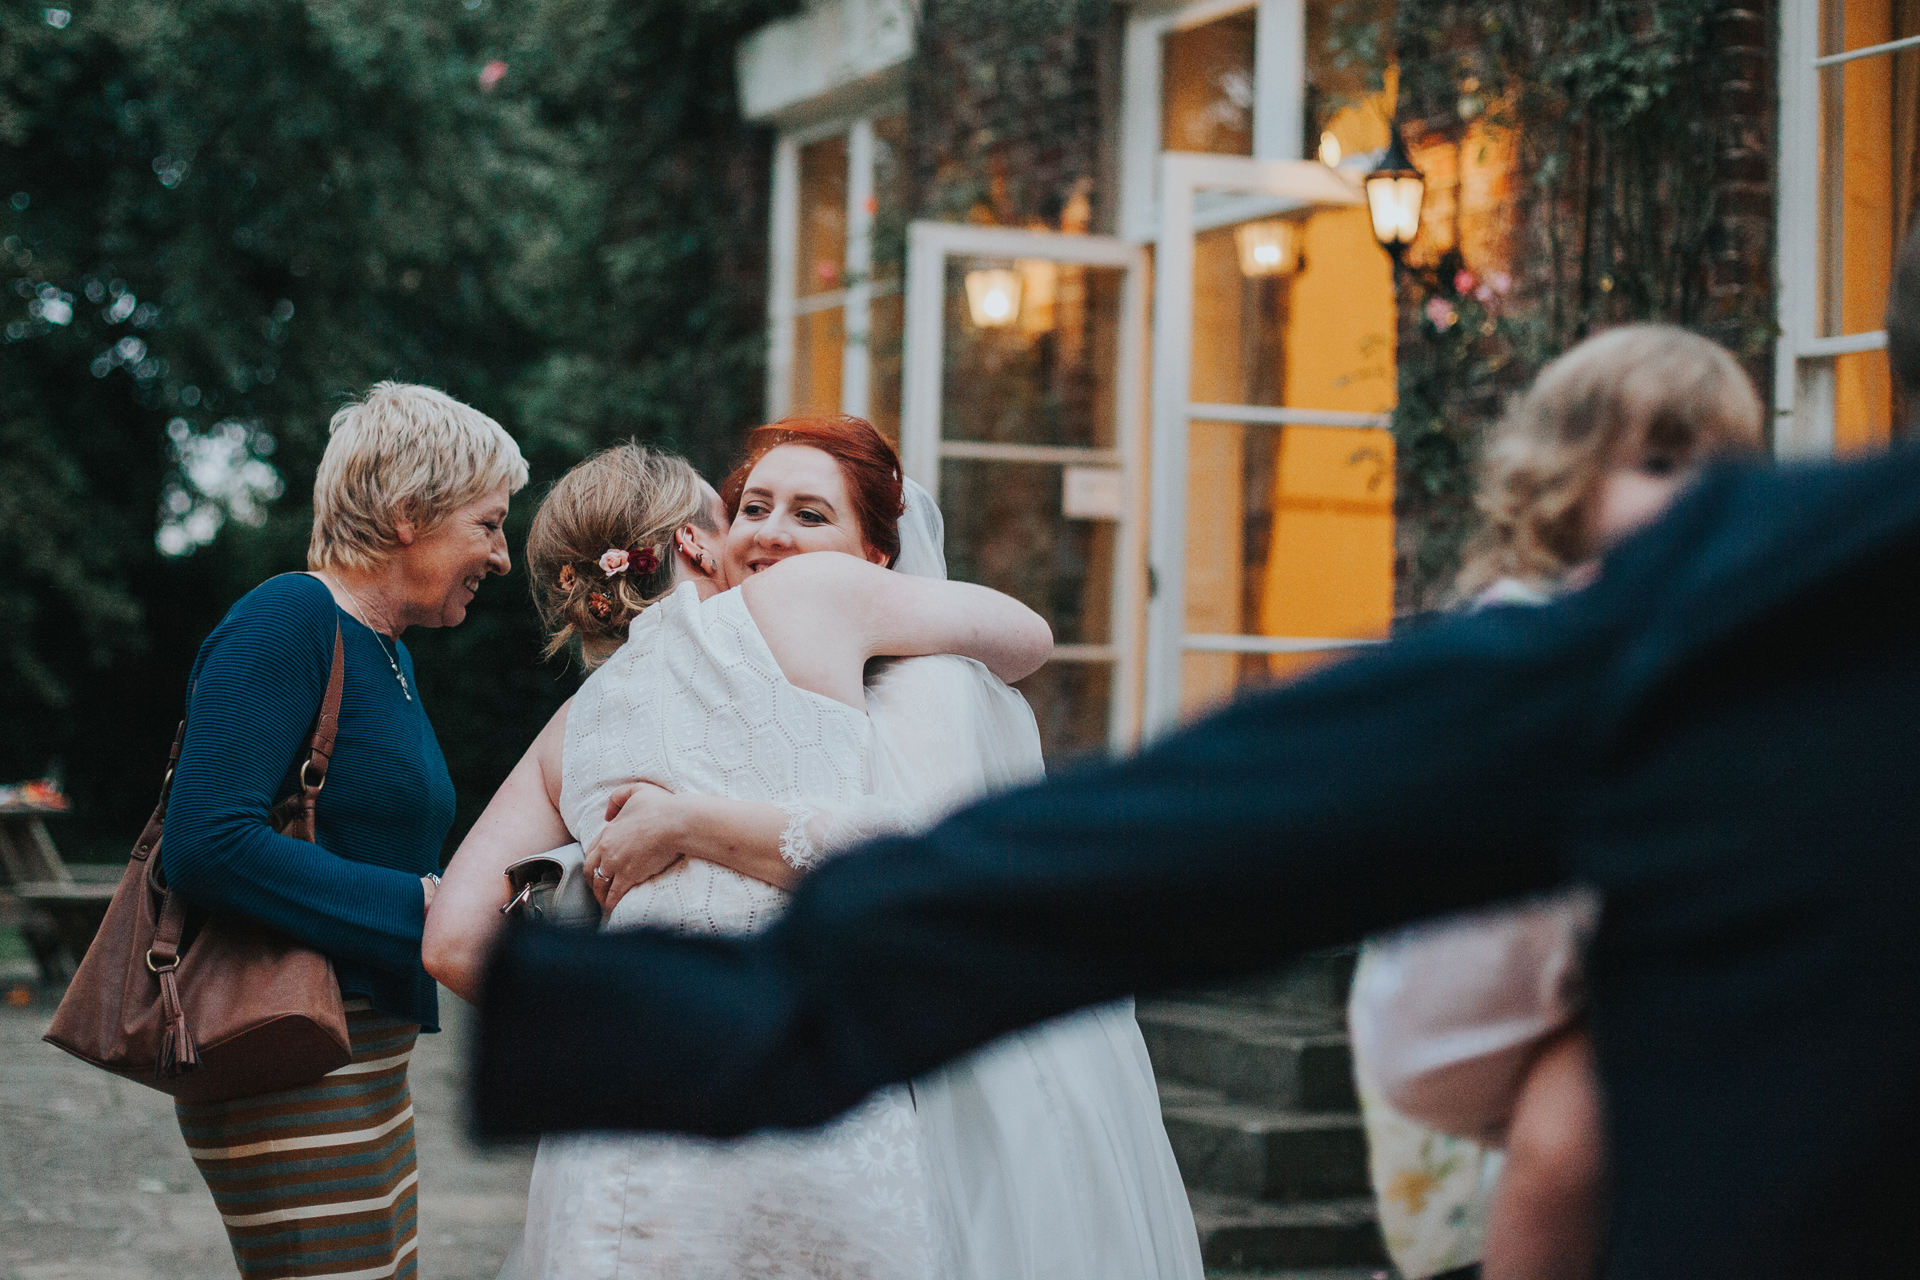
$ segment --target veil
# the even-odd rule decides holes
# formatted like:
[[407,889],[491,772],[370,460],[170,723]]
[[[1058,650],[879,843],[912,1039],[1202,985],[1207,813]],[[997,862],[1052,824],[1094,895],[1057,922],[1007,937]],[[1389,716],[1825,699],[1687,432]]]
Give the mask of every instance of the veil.
[[944,521],[936,500],[922,485],[909,477],[903,480],[904,512],[899,522],[900,551],[893,565],[897,571],[915,576],[943,579],[947,577],[944,549]]
[[[1120,1001],[1015,1034],[916,1081],[915,1094],[944,1274],[959,1280],[1201,1280],[1201,1263],[1188,1199],[1161,1121],[1159,1097],[1130,1001]],[[1024,698],[972,659],[941,655],[892,661],[867,684],[874,800],[906,826],[922,828],[985,794],[1036,780],[1044,774],[1038,725]],[[930,492],[908,478],[896,571],[945,579],[944,520]]]
[[[876,799],[914,828],[929,826],[956,807],[990,792],[1038,779],[1044,772],[1037,724],[1025,700],[976,661],[950,654],[890,661],[868,683],[866,704],[873,732],[872,787]],[[945,580],[944,521],[936,501],[924,487],[910,478],[903,480],[904,511],[899,522],[900,551],[892,566],[897,572]]]

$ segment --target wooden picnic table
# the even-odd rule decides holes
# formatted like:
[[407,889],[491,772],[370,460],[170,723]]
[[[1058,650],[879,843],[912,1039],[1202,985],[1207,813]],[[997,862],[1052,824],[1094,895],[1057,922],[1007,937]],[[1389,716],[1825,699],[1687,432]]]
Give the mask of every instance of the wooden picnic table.
[[[31,948],[43,979],[53,983],[67,979],[88,948],[114,895],[123,868],[88,868],[79,876],[62,860],[43,821],[47,816],[59,816],[59,811],[24,805],[0,805],[0,925],[18,926]],[[101,872],[111,872],[111,878],[95,878]]]

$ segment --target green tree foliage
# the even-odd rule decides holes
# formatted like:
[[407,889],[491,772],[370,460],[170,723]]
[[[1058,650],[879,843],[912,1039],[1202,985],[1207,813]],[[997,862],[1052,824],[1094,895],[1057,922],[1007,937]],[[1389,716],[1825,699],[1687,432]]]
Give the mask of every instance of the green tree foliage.
[[[760,408],[766,139],[737,119],[731,65],[738,36],[792,6],[779,0],[198,0],[190,6],[159,0],[9,0],[0,10],[0,685],[0,776],[62,767],[80,806],[73,839],[121,842],[142,816],[198,643],[234,599],[267,575],[303,567],[312,476],[333,410],[381,377],[432,383],[494,415],[523,443],[537,478],[513,513],[515,555],[542,485],[594,447],[633,435],[682,449],[707,469],[723,465]],[[569,686],[559,667],[543,668],[520,568],[486,588],[464,628],[410,634],[426,696],[469,818]]]

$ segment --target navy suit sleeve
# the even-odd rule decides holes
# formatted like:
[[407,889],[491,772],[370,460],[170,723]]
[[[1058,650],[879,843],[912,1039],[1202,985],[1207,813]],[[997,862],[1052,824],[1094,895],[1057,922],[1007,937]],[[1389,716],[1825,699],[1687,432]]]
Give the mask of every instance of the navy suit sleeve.
[[512,936],[496,957],[487,987],[476,1086],[480,1125],[497,1133],[588,1127],[676,1129],[718,1135],[823,1121],[885,1082],[903,1080],[1008,1031],[1097,1001],[1257,970],[1309,949],[1350,941],[1397,922],[1544,888],[1565,879],[1554,826],[1585,741],[1582,722],[1599,635],[1562,609],[1511,610],[1444,625],[1286,688],[1250,698],[1126,761],[1081,770],[966,809],[921,837],[886,840],[828,864],[802,883],[781,923],[754,940],[675,939],[644,933],[587,937],[532,931]]
[[346,860],[315,844],[278,835],[268,824],[268,811],[279,798],[292,760],[304,745],[325,692],[337,620],[332,600],[321,582],[289,574],[262,586],[237,605],[201,659],[191,698],[187,730],[167,816],[161,856],[168,884],[192,902],[264,922],[327,954],[402,972],[418,967],[425,912],[421,880],[410,873]]

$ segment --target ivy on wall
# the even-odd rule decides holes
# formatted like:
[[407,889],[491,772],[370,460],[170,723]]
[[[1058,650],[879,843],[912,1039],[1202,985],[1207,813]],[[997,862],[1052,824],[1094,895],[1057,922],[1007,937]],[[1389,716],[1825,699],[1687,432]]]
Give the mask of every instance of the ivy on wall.
[[[1397,69],[1399,119],[1411,143],[1464,142],[1473,132],[1503,134],[1513,145],[1513,221],[1506,263],[1468,263],[1453,249],[1408,271],[1402,276],[1399,402],[1394,425],[1400,449],[1401,609],[1431,607],[1442,601],[1474,519],[1471,500],[1479,439],[1504,404],[1548,360],[1599,327],[1636,320],[1660,320],[1695,329],[1727,345],[1765,387],[1772,328],[1770,5],[1723,0],[1402,0],[1389,12],[1376,0],[1345,0],[1326,38],[1331,55],[1377,91]],[[1511,270],[1514,285],[1493,309],[1455,281],[1499,268]],[[1435,326],[1443,307],[1456,309],[1460,323]]]
[[1110,0],[922,0],[908,86],[910,201],[913,216],[1018,226],[1040,223],[1057,228],[1077,195],[1093,203],[1102,163],[1102,104],[1110,86],[1115,9]]

